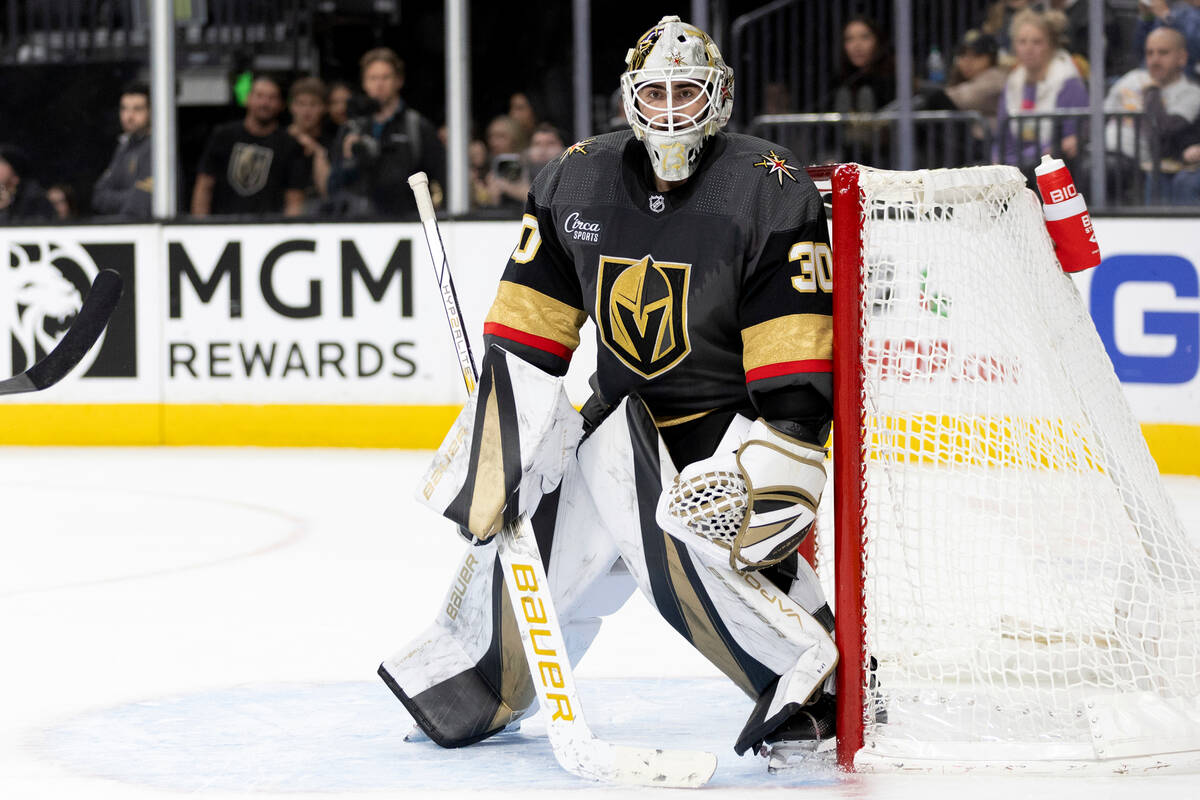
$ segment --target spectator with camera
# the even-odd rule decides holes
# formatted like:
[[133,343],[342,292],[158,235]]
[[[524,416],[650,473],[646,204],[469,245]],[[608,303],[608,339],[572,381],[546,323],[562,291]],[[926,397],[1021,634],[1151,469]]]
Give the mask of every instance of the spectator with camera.
[[272,76],[260,75],[254,78],[246,103],[246,113],[243,119],[218,126],[211,135],[201,157],[192,198],[191,211],[194,216],[203,217],[213,214],[232,215],[276,215],[297,216],[302,214],[305,188],[310,184],[310,174],[300,146],[279,123],[284,106],[282,84]]
[[0,223],[48,221],[55,218],[56,212],[39,183],[31,177],[29,157],[20,148],[6,144],[0,146]]
[[519,124],[506,114],[495,117],[488,125],[486,139],[491,158],[490,167],[483,180],[486,193],[485,205],[494,208],[523,209],[531,182],[530,176],[521,156],[525,144]]
[[150,88],[144,83],[138,82],[126,87],[119,97],[118,115],[122,131],[117,147],[107,168],[94,185],[92,196],[92,210],[99,215],[111,215],[131,219],[149,219],[152,215],[153,178],[150,132]]
[[407,183],[408,175],[423,170],[430,176],[435,202],[439,199],[444,181],[444,152],[433,124],[416,110],[407,106],[400,94],[405,81],[405,65],[392,49],[383,47],[368,51],[360,60],[364,97],[353,97],[348,104],[347,121],[342,127],[332,149],[330,192],[333,213],[350,216],[379,215],[390,217],[416,217],[416,203]]

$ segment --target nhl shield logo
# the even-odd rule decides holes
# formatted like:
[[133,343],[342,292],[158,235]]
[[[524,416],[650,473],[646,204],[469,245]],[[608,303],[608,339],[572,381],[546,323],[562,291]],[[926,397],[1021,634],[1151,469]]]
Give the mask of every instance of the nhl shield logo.
[[241,196],[251,196],[262,190],[267,181],[274,153],[270,148],[250,143],[239,142],[234,144],[228,166],[227,177],[232,188]]
[[665,207],[665,199],[663,195],[659,194],[654,194],[649,196],[649,207],[652,212],[657,213],[661,213]]
[[655,261],[649,254],[639,260],[602,256],[600,260],[595,317],[600,327],[601,341],[627,367],[646,378],[653,378],[671,369],[690,352],[687,330],[687,301],[690,265]]

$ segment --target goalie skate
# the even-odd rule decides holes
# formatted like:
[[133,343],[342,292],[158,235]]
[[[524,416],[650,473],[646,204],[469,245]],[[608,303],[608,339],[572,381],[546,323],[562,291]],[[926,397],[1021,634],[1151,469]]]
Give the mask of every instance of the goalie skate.
[[836,744],[836,701],[833,695],[823,693],[817,701],[801,708],[787,722],[768,737],[759,750],[768,760],[768,772],[773,774],[794,769],[810,761],[818,754],[833,750]]

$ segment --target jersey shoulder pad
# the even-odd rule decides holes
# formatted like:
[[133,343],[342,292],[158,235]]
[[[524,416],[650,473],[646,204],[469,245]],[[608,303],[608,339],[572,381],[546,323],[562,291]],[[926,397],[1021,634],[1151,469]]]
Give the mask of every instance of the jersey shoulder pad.
[[731,195],[736,196],[745,207],[754,209],[753,216],[768,230],[784,230],[820,218],[823,208],[821,197],[803,164],[790,150],[778,144],[757,137],[741,134],[727,134],[728,141],[717,166],[727,174],[727,181],[734,189]]
[[572,203],[602,201],[613,195],[620,182],[619,178],[623,151],[633,132],[625,130],[585,138],[571,145],[559,156],[546,165],[535,178],[531,191],[539,205],[548,206],[559,202]]

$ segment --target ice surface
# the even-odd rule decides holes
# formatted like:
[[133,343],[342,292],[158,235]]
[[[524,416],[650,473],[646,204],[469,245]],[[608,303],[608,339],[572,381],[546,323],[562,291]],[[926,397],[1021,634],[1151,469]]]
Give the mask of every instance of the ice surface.
[[[605,787],[573,777],[556,766],[537,717],[521,729],[460,751],[401,741],[411,722],[373,672],[380,661],[426,624],[439,605],[462,544],[438,519],[411,500],[412,487],[430,454],[384,451],[215,449],[44,449],[0,448],[3,556],[0,560],[0,798],[351,797],[509,797],[582,791],[597,797],[653,794],[664,790]],[[762,791],[818,798],[1054,798],[1200,797],[1200,777],[1071,779],[842,775],[825,760],[786,776],[767,776],[762,759],[735,757],[731,744],[751,704],[636,597],[606,625],[578,672],[587,718],[598,735],[622,743],[710,749],[721,760],[705,797],[744,797]],[[1169,478],[1169,486],[1191,531],[1200,532],[1200,479]]]

